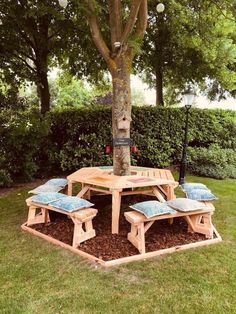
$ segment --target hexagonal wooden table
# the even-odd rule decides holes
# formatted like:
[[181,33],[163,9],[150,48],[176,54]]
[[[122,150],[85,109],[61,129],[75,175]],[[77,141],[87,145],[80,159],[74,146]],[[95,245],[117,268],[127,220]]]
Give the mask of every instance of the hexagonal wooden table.
[[112,174],[113,167],[104,166],[102,167],[92,167],[82,168],[68,176],[68,195],[72,195],[73,184],[77,183],[81,183],[82,188],[77,196],[90,198],[90,192],[95,191],[104,194],[112,194],[112,233],[119,233],[119,221],[121,201],[121,196],[126,195],[144,194],[148,195],[151,194],[156,196],[159,201],[163,202],[175,198],[174,189],[178,186],[178,182],[175,181],[170,170],[162,169],[148,168],[133,166],[131,168],[131,176],[117,176]]

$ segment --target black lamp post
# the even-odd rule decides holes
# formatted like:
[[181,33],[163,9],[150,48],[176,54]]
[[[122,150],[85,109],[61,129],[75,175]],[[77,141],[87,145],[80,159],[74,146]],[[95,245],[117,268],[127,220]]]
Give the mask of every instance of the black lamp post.
[[180,167],[179,180],[179,184],[181,185],[185,183],[185,177],[187,165],[187,157],[188,137],[188,128],[189,116],[189,112],[192,106],[195,96],[195,94],[193,90],[189,87],[183,94],[183,98],[185,105],[185,109],[186,117],[185,121],[184,138],[182,154],[181,162]]

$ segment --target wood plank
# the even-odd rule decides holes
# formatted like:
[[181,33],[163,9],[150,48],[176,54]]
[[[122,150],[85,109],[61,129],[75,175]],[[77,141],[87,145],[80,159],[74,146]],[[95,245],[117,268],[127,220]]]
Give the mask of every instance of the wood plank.
[[68,181],[67,194],[68,196],[72,196],[73,190],[73,183],[70,181]]
[[93,191],[102,193],[107,194],[111,194],[113,193],[109,190],[96,188],[92,186],[90,186],[90,190]]
[[139,190],[127,191],[121,192],[122,197],[123,196],[127,195],[131,195],[144,194],[145,195],[152,192],[152,189],[147,189],[143,190]]
[[81,198],[88,192],[89,188],[89,186],[84,186],[81,191],[77,194],[77,197]]
[[153,187],[152,190],[153,188],[153,192],[156,197],[157,197],[160,202],[165,202],[166,200],[165,199],[159,191],[157,187]]
[[121,195],[119,190],[116,190],[112,191],[112,234],[118,234],[119,232],[119,219],[120,213],[121,199]]

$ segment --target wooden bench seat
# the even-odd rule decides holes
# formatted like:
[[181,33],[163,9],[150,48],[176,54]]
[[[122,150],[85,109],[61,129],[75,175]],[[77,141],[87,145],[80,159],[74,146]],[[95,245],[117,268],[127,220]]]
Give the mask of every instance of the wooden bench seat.
[[214,205],[208,202],[207,205],[208,209],[201,210],[188,212],[178,212],[174,214],[162,215],[156,216],[148,219],[142,214],[136,211],[126,212],[124,214],[126,219],[131,225],[131,230],[128,234],[128,240],[138,249],[140,253],[145,253],[145,234],[155,221],[159,220],[168,219],[172,223],[174,218],[180,217],[184,217],[188,225],[188,232],[197,232],[203,234],[208,238],[213,238],[213,227],[211,217],[214,211]]
[[49,210],[64,214],[71,218],[74,224],[73,242],[72,245],[75,248],[85,241],[91,238],[95,237],[96,234],[92,224],[92,220],[97,214],[98,210],[94,208],[87,208],[72,212],[72,213],[55,208],[53,206],[36,203],[34,203],[29,198],[26,202],[29,209],[28,213],[27,226],[35,224],[44,223],[50,222],[50,218],[48,212]]

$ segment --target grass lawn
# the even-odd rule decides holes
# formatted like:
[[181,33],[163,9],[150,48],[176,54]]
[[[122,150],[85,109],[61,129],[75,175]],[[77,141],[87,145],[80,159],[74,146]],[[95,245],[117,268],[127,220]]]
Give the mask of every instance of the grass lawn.
[[27,189],[18,190],[0,199],[0,313],[52,313],[56,314],[69,313],[128,313],[197,313],[236,313],[236,180],[229,180],[219,181],[205,178],[189,177],[187,181],[201,182],[207,184],[219,198],[215,203],[216,211],[213,217],[213,222],[223,239],[221,243],[209,246],[184,251],[142,262],[137,262],[109,270],[95,269],[88,262],[73,254],[50,244],[43,240],[21,231],[20,226],[26,219],[27,212],[25,202],[27,195]]

